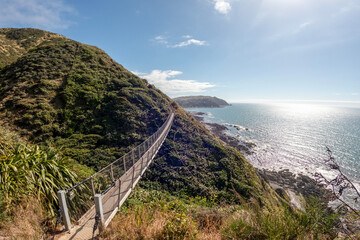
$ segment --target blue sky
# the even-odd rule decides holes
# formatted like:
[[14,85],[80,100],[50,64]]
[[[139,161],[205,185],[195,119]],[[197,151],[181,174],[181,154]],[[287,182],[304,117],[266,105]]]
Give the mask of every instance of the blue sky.
[[118,62],[131,71],[146,79],[172,97],[184,95],[209,95],[221,97],[231,102],[265,99],[280,100],[360,101],[360,2],[356,0],[161,0],[109,0],[105,1],[79,0],[73,1],[67,0],[0,0],[0,27],[35,27],[59,33],[78,41],[100,47]]

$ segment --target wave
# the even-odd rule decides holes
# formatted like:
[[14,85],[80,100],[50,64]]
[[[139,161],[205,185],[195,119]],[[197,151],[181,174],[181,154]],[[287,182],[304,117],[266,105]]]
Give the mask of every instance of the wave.
[[235,124],[225,123],[226,126],[229,126],[234,128],[238,130],[239,131],[249,131],[249,128],[239,125]]

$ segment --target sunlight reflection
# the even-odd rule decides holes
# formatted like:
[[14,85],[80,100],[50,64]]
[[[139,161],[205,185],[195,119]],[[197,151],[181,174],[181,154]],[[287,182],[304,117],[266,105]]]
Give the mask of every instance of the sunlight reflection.
[[300,117],[306,117],[325,116],[335,112],[336,110],[337,109],[329,106],[310,104],[287,103],[278,103],[280,104],[275,104],[273,105],[277,106],[276,111],[277,111],[281,114],[285,114]]

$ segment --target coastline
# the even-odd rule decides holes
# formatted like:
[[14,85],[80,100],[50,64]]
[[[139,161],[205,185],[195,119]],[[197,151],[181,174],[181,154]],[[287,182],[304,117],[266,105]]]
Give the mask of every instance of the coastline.
[[210,123],[205,121],[203,115],[206,115],[206,113],[200,112],[195,112],[187,111],[188,113],[201,123],[204,124],[207,129],[211,132],[218,138],[228,145],[238,149],[238,150],[244,154],[249,155],[253,153],[252,149],[256,146],[254,143],[248,142],[244,142],[240,141],[234,137],[227,134],[225,132],[228,128],[224,125],[223,125],[216,123]]
[[[327,189],[308,176],[301,174],[296,175],[287,169],[276,171],[265,169],[255,168],[258,174],[277,192],[281,195],[285,192],[293,206],[298,209],[304,210],[304,200],[314,197],[318,198],[323,203],[328,204],[332,197],[331,191]],[[219,139],[224,142],[224,143],[237,149],[245,155],[250,155],[254,153],[253,149],[256,145],[253,143],[243,142],[230,135],[225,132],[228,129],[226,125],[206,122],[203,116],[207,113],[188,111],[188,113],[201,123]]]
[[[288,169],[277,171],[261,168],[254,167],[259,175],[266,182],[277,192],[279,196],[289,201],[293,208],[303,211],[306,211],[306,203],[315,197],[322,205],[327,206],[328,209],[337,213],[341,216],[339,224],[337,228],[339,239],[345,239],[349,234],[353,233],[360,228],[360,219],[352,222],[348,220],[351,213],[348,209],[342,207],[334,209],[329,207],[329,203],[334,200],[333,193],[323,185],[319,183],[314,179],[308,176],[301,174],[295,174]],[[242,142],[226,132],[229,128],[226,126],[235,127],[237,126],[229,124],[224,125],[217,123],[206,122],[203,116],[208,114],[203,112],[187,111],[188,113],[202,124],[219,139],[228,145],[234,147],[244,154],[244,156],[254,153],[253,148],[257,145],[250,143]]]

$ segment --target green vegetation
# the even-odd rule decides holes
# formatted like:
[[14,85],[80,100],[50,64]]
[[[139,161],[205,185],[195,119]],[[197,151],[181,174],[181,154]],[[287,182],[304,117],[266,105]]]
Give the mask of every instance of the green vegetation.
[[5,66],[17,60],[21,56],[26,53],[27,50],[35,46],[48,39],[55,37],[60,37],[62,36],[52,33],[41,30],[28,28],[22,29],[15,29],[5,28],[0,30],[0,69]]
[[314,200],[308,203],[307,212],[298,212],[285,206],[275,210],[267,211],[261,208],[256,200],[252,199],[248,204],[238,205],[214,205],[213,201],[198,197],[194,198],[185,196],[175,197],[167,193],[136,188],[121,211],[100,238],[107,239],[225,239],[252,239],[256,240],[277,239],[333,239],[336,235],[335,226],[337,216],[327,212],[326,208]]
[[[116,63],[100,49],[57,36],[42,42],[35,47],[31,48],[13,63],[4,67],[0,73],[0,117],[19,132],[28,136],[36,142],[46,142],[63,148],[65,154],[85,165],[98,169],[112,161],[142,141],[159,127],[168,114],[170,105],[170,99],[143,80],[130,73],[120,65]],[[2,29],[6,37],[21,30],[7,29]],[[27,34],[19,35],[19,39],[26,38]]]
[[47,238],[46,234],[54,225],[54,221],[57,214],[57,191],[69,187],[76,182],[76,177],[74,170],[80,173],[85,173],[89,171],[86,167],[80,166],[67,157],[64,157],[60,151],[48,146],[43,146],[27,143],[15,133],[5,128],[0,127],[0,230],[0,238],[6,236],[11,236],[17,239],[42,239]]
[[173,99],[181,106],[185,108],[217,108],[226,106],[230,105],[224,100],[216,97],[206,96],[186,96],[184,97],[178,97]]
[[[289,209],[287,201],[281,198],[261,179],[239,151],[224,144],[168,97],[145,80],[139,78],[114,61],[100,49],[71,40],[62,36],[34,29],[0,29],[0,40],[7,51],[0,51],[0,124],[10,130],[0,129],[1,173],[1,208],[13,213],[15,223],[17,206],[22,206],[28,195],[43,204],[48,214],[37,215],[39,220],[55,213],[57,189],[64,189],[113,161],[143,141],[160,127],[173,107],[176,111],[175,120],[169,135],[150,168],[139,183],[144,190],[135,193],[114,223],[113,230],[103,235],[115,239],[209,239],[213,236],[233,238],[240,236],[252,240],[252,234],[266,234],[267,239],[278,236],[288,239],[300,237],[304,230],[313,236],[317,233],[329,234],[327,228],[320,227],[316,218]],[[26,211],[34,212],[36,208],[30,208],[26,204],[17,212]],[[284,226],[293,226],[287,231]]]
[[225,239],[307,239],[333,239],[336,235],[336,231],[335,227],[337,222],[337,215],[329,212],[326,207],[314,200],[309,202],[305,213],[300,211],[296,212],[290,208],[284,208],[283,211],[277,211],[263,212],[256,202],[252,202],[252,206],[247,208],[241,209],[244,211],[238,216],[236,216],[224,227],[222,232]]
[[166,190],[173,193],[184,194],[191,196],[200,196],[210,199],[216,196],[216,200],[220,202],[238,202],[238,198],[234,192],[239,193],[244,199],[256,198],[264,206],[273,207],[279,204],[276,195],[265,182],[260,179],[256,173],[254,168],[248,163],[240,152],[233,148],[224,145],[217,139],[203,126],[182,110],[179,109],[172,128],[162,148],[159,153],[159,157],[153,163],[141,182],[141,186],[153,189]]
[[36,145],[32,145],[12,142],[14,135],[10,133],[5,133],[5,130],[0,128],[0,161],[0,186],[1,204],[4,209],[3,214],[12,214],[12,207],[19,203],[28,197],[32,197],[43,203],[50,216],[54,216],[57,211],[55,207],[57,204],[57,191],[61,189],[65,189],[71,186],[75,181],[76,176],[70,169],[68,158],[63,157],[59,151],[49,147],[40,147]]
[[[262,199],[263,203],[277,201],[268,187],[260,181],[253,168],[238,151],[225,146],[200,124],[179,108],[177,104],[144,80],[137,77],[115,62],[100,49],[54,35],[50,38],[31,48],[14,62],[4,67],[0,72],[0,119],[21,134],[26,136],[36,143],[44,143],[61,148],[64,155],[82,164],[97,170],[113,161],[147,138],[160,127],[169,113],[170,105],[178,109],[174,125],[165,144],[143,183],[175,192],[184,192],[189,195],[198,195],[209,198],[217,194],[219,200],[234,201],[233,188],[247,199],[251,196]],[[23,35],[19,29],[2,29],[5,37],[16,35],[18,40],[25,40],[30,36],[35,40],[40,34],[26,30]],[[266,198],[263,194],[270,195]]]

